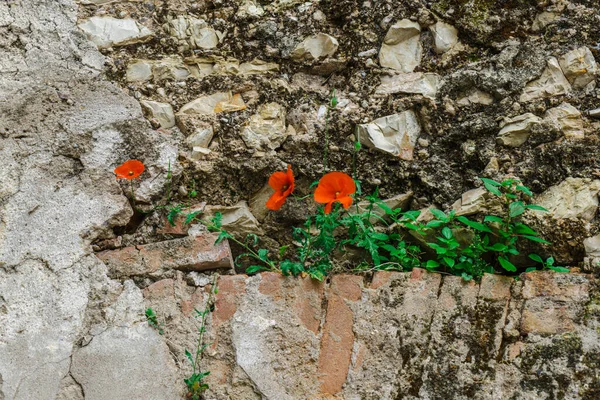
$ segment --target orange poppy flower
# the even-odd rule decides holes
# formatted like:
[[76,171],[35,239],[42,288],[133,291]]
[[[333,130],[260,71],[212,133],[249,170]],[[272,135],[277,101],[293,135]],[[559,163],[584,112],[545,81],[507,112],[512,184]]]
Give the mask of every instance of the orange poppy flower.
[[266,203],[267,208],[274,211],[279,210],[284,203],[287,197],[293,192],[295,184],[293,173],[290,164],[287,167],[287,172],[278,171],[272,174],[269,179],[269,185],[275,192],[268,200]]
[[130,180],[139,177],[143,172],[145,168],[143,163],[137,160],[128,160],[116,168],[115,168],[114,172],[116,175],[117,179],[125,179]]
[[339,172],[330,172],[323,176],[320,180],[314,194],[314,198],[317,203],[325,204],[325,213],[328,214],[331,212],[333,203],[337,202],[341,203],[344,208],[348,209],[352,203],[353,199],[349,196],[356,192],[356,185],[353,179],[345,173]]

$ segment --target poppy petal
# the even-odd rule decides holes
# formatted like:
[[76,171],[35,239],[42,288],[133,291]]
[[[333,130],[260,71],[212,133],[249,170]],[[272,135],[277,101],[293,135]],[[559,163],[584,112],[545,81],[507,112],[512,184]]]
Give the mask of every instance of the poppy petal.
[[332,209],[332,206],[333,202],[330,202],[326,204],[324,210],[325,214],[330,214]]
[[277,171],[270,176],[268,183],[271,188],[276,191],[280,191],[282,190],[284,186],[288,185],[288,178],[286,173],[281,171]]
[[285,202],[287,196],[282,195],[281,192],[275,192],[268,200],[266,203],[267,208],[271,210],[276,211],[280,209]]
[[318,203],[323,203],[321,204],[332,202],[335,198],[335,193],[336,193],[335,189],[330,188],[319,185],[315,190],[314,195],[314,200]]
[[346,209],[348,209],[351,205],[353,201],[352,197],[348,196],[340,198],[337,199],[337,201],[342,204],[342,206]]
[[143,173],[145,168],[143,163],[138,160],[128,160],[116,168],[115,168],[114,172],[118,179],[126,179],[130,180],[139,177]]

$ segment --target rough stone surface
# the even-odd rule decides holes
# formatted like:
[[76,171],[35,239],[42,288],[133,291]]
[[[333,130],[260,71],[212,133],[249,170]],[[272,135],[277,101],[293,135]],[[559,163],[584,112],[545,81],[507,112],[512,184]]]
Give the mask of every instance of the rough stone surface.
[[537,204],[540,204],[551,212],[554,218],[580,218],[584,220],[589,221],[593,219],[596,213],[598,206],[598,194],[600,190],[600,180],[589,180],[578,178],[567,178],[566,180],[557,185],[550,188],[539,196],[536,200]]
[[416,67],[420,64],[422,53],[422,46],[420,42],[420,35],[421,29],[418,23],[403,19],[390,27],[385,37],[379,53],[379,61],[381,66],[389,68],[406,73],[413,72]]
[[538,99],[562,95],[563,95],[571,91],[571,86],[562,71],[556,58],[553,57],[547,60],[547,67],[539,78],[527,84],[519,100],[522,102],[526,102]]
[[150,39],[152,33],[149,29],[132,19],[118,19],[110,17],[93,17],[88,20],[82,22],[77,26],[100,48],[130,44]]
[[579,89],[583,88],[595,79],[595,75],[598,70],[595,59],[589,48],[585,47],[581,47],[567,53],[560,57],[559,62],[565,76],[574,87]]
[[530,113],[520,115],[513,118],[506,118],[501,124],[501,129],[497,138],[498,142],[505,146],[516,147],[520,146],[527,141],[531,133],[532,127],[541,123],[542,119]]
[[438,89],[440,85],[440,79],[439,75],[431,73],[408,73],[389,76],[383,76],[381,79],[381,83],[377,88],[375,93],[378,95],[387,95],[397,93],[403,93],[420,94],[428,98],[433,99],[436,97]]
[[547,110],[544,116],[544,120],[548,122],[558,129],[564,134],[566,138],[573,139],[581,139],[585,137],[582,116],[579,110],[567,103],[562,103],[557,107]]

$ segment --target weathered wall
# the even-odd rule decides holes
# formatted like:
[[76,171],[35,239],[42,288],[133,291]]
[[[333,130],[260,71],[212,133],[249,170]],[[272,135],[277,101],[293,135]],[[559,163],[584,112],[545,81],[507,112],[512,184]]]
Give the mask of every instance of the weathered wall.
[[[224,211],[233,233],[258,232],[270,248],[289,243],[289,225],[302,221],[305,212],[293,201],[277,215],[264,210],[265,184],[269,174],[290,162],[295,167],[300,195],[323,170],[324,104],[335,87],[340,103],[332,115],[328,168],[351,171],[354,127],[369,149],[358,153],[358,173],[367,191],[379,185],[383,197],[401,196],[413,210],[433,205],[476,213],[485,207],[476,177],[519,176],[552,213],[547,218],[530,217],[537,229],[553,242],[558,261],[591,270],[600,256],[597,213],[599,184],[597,166],[600,94],[596,87],[600,21],[595,1],[326,1],[210,1],[0,0],[0,363],[0,399],[176,399],[184,396],[183,378],[189,371],[183,350],[194,346],[196,335],[191,313],[204,302],[208,277],[191,271],[231,265],[229,247],[212,248],[201,231],[167,227],[158,212],[144,218],[134,213],[125,195],[130,188],[115,182],[111,169],[128,158],[142,159],[148,169],[135,191],[141,206],[162,197],[169,165],[181,199],[194,187],[209,211]],[[212,341],[205,364],[211,370],[209,398],[303,398],[334,394],[343,398],[598,398],[598,290],[591,276],[529,274],[520,282],[488,276],[480,286],[417,271],[411,274],[377,274],[369,284],[360,277],[335,277],[326,285],[267,274],[256,277],[225,276],[210,327]],[[154,306],[165,329],[164,337],[148,326],[143,311]],[[195,259],[198,254],[206,255],[208,265]]]
[[[520,280],[494,275],[485,275],[481,283],[465,282],[459,277],[438,275],[416,269],[409,273],[377,272],[369,283],[357,275],[336,275],[326,284],[307,279],[287,278],[275,273],[264,273],[251,277],[236,275],[220,277],[216,309],[210,320],[208,339],[211,343],[202,366],[211,371],[206,399],[469,399],[596,399],[600,394],[599,291],[596,280],[585,274],[528,273]],[[181,321],[186,320],[191,309],[181,279],[160,280],[144,290],[147,303],[166,319],[165,338],[177,350],[182,341]],[[195,299],[198,308],[202,305],[202,295]],[[195,334],[188,332],[190,342]]]

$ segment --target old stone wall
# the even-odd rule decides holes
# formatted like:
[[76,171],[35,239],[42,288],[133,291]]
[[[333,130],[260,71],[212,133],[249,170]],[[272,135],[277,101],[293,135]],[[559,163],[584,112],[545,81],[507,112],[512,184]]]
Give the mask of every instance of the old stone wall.
[[[137,206],[149,211],[172,185],[174,203],[197,193],[192,209],[223,213],[226,229],[239,236],[255,232],[270,250],[290,242],[290,226],[304,221],[306,207],[292,198],[279,214],[266,211],[267,177],[289,163],[295,167],[298,195],[309,193],[309,186],[326,168],[351,172],[355,139],[364,143],[356,158],[357,173],[366,192],[380,186],[380,195],[400,207],[454,209],[467,216],[487,209],[478,177],[518,177],[535,193],[535,201],[551,210],[547,216],[528,215],[529,222],[554,245],[535,250],[591,274],[600,259],[597,210],[600,92],[597,88],[600,15],[595,0],[418,1],[92,0],[0,0],[0,400],[184,399],[183,379],[191,372],[184,350],[194,348],[198,334],[193,310],[204,306],[213,268],[229,274],[239,248],[212,244],[215,238],[197,226],[168,225],[164,212],[134,213],[129,184],[116,181],[112,170],[126,159],[142,159],[147,169],[135,185]],[[206,399],[405,398],[442,399],[595,399],[600,397],[598,287],[593,275],[533,273],[514,279],[488,275],[478,284],[416,270],[410,273],[377,273],[372,277],[337,275],[324,283],[272,274],[220,276],[215,312],[210,315],[204,367],[211,371]],[[325,136],[327,104],[334,88],[339,102],[330,115],[328,140]],[[149,326],[143,311],[152,306],[165,334]]]

